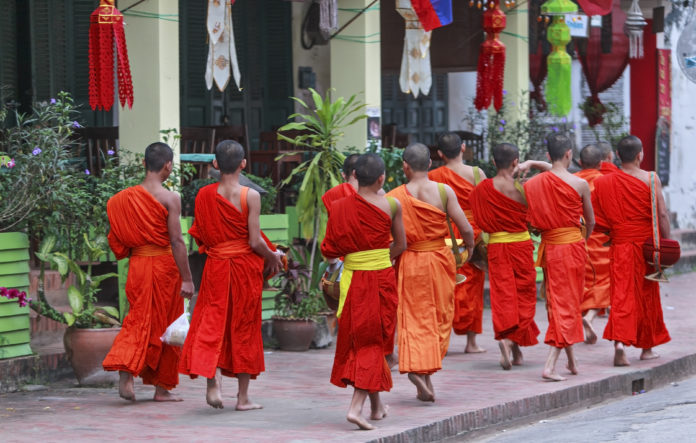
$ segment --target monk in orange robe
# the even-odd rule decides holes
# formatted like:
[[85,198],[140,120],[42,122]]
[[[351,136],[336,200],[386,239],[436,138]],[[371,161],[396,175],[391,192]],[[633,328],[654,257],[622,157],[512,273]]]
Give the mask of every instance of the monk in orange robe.
[[527,219],[532,226],[540,230],[542,240],[539,247],[537,264],[544,268],[544,273],[549,324],[545,340],[551,349],[541,377],[548,380],[561,381],[566,379],[556,372],[556,363],[561,350],[565,349],[568,359],[568,368],[572,374],[577,374],[577,367],[572,348],[573,344],[584,340],[584,336],[580,306],[582,300],[585,277],[585,267],[587,255],[581,229],[583,216],[586,230],[585,238],[589,238],[595,224],[592,207],[590,190],[586,181],[569,173],[567,169],[572,159],[572,142],[566,135],[556,133],[547,137],[548,154],[552,164],[551,170],[533,177],[524,186],[529,204]]
[[346,157],[343,164],[343,168],[341,174],[343,178],[344,182],[330,189],[322,196],[322,200],[330,216],[331,206],[333,202],[342,198],[353,195],[357,192],[358,184],[357,179],[355,176],[355,165],[360,155],[358,154],[351,154]]
[[[417,398],[422,401],[435,401],[434,391],[430,376],[442,367],[442,361],[448,349],[454,311],[455,261],[452,251],[445,245],[445,238],[449,236],[445,209],[461,233],[469,256],[474,244],[473,231],[460,207],[453,190],[447,185],[439,184],[428,179],[428,170],[431,164],[428,147],[417,143],[406,147],[403,156],[403,167],[408,183],[393,190],[386,195],[398,198],[401,204],[408,248],[399,258],[397,270],[397,286],[399,294],[398,327],[399,369],[401,373],[408,373],[408,379],[417,386]],[[446,198],[441,197],[441,188],[446,194]]]
[[264,370],[263,344],[261,330],[262,295],[264,274],[275,274],[280,269],[282,252],[276,252],[267,245],[259,228],[260,193],[239,184],[240,173],[246,166],[243,147],[235,141],[225,140],[216,145],[213,167],[220,170],[220,181],[202,188],[196,198],[194,223],[189,232],[199,245],[201,253],[207,255],[200,288],[190,327],[183,349],[179,370],[195,379],[199,375],[208,378],[206,398],[208,404],[215,408],[223,408],[221,393],[221,375],[238,378],[239,385],[236,410],[258,409],[262,407],[250,401],[248,394],[249,382]]
[[[609,242],[609,238],[605,233],[595,229],[587,241],[588,258],[585,269],[585,281],[583,298],[580,309],[583,313],[583,323],[585,335],[585,344],[596,344],[597,336],[592,325],[593,320],[601,311],[610,305],[610,296],[609,247],[605,245]],[[575,174],[577,176],[587,181],[593,195],[595,180],[604,175],[599,171],[602,153],[596,145],[586,145],[580,153],[580,164],[583,169]],[[598,218],[598,214],[595,214],[596,225],[604,225]]]
[[612,147],[610,143],[605,141],[600,141],[597,143],[597,147],[600,151],[601,155],[601,161],[599,169],[602,174],[605,175],[618,171],[619,169],[614,163],[614,153]]
[[110,229],[108,236],[109,244],[117,259],[130,258],[128,275],[125,289],[130,306],[128,313],[110,351],[103,362],[104,370],[120,372],[119,395],[126,400],[135,401],[133,376],[141,376],[143,383],[155,386],[154,401],[179,401],[180,399],[168,392],[178,384],[177,367],[180,353],[178,348],[164,343],[160,339],[167,327],[183,313],[183,301],[181,297],[190,298],[195,291],[188,262],[187,250],[181,233],[180,218],[181,203],[179,195],[165,189],[162,184],[172,172],[173,153],[170,147],[163,143],[153,143],[146,148],[144,162],[147,174],[141,184],[121,191],[108,200],[107,207]]
[[517,146],[507,143],[502,143],[495,146],[492,151],[493,159],[498,172],[494,178],[485,180],[473,190],[470,200],[476,223],[489,234],[488,255],[488,269],[490,285],[491,310],[495,337],[498,341],[501,354],[500,363],[503,370],[509,370],[514,365],[520,365],[524,362],[520,346],[531,346],[538,343],[539,330],[534,320],[536,308],[536,273],[533,256],[534,246],[529,234],[526,220],[527,212],[527,202],[514,178],[516,172],[524,173],[532,167],[545,170],[550,169],[551,165],[544,162],[529,161],[519,164],[519,152]]
[[[628,366],[629,362],[625,354],[624,346],[634,346],[642,349],[640,360],[658,358],[651,348],[669,341],[670,337],[663,320],[659,283],[643,278],[653,270],[645,261],[642,250],[643,242],[653,236],[652,211],[649,181],[651,173],[640,169],[643,153],[641,140],[634,136],[627,136],[619,142],[617,151],[622,164],[621,171],[596,179],[594,200],[601,219],[610,230],[611,244],[611,309],[603,337],[615,342],[614,366]],[[657,192],[657,218],[660,238],[670,238],[670,225],[659,178],[655,176]]]
[[370,420],[380,420],[386,416],[386,408],[380,399],[379,392],[391,390],[392,384],[391,373],[385,357],[393,352],[398,298],[392,261],[405,249],[406,241],[399,202],[391,197],[387,198],[379,194],[385,178],[385,165],[377,154],[365,154],[357,160],[356,173],[359,187],[357,193],[335,202],[329,217],[326,234],[320,250],[336,266],[339,257],[345,257],[344,271],[341,280],[341,294],[338,312],[339,325],[334,362],[330,382],[339,387],[353,386],[354,393],[347,417],[348,421],[366,430],[375,428],[361,415],[364,402],[369,395],[371,406]]
[[[439,137],[438,144],[438,152],[441,158],[445,161],[445,165],[429,172],[429,178],[433,181],[446,184],[453,189],[470,225],[473,229],[476,243],[482,241],[481,230],[476,223],[473,214],[470,203],[470,195],[476,185],[482,180],[486,178],[485,174],[480,168],[464,165],[463,155],[467,147],[456,133],[450,132]],[[456,335],[467,335],[466,353],[480,353],[486,351],[476,343],[476,335],[482,333],[483,299],[485,272],[469,262],[461,266],[457,272],[465,276],[466,280],[455,287],[455,308],[453,328]],[[460,232],[455,231],[456,238],[461,238]]]

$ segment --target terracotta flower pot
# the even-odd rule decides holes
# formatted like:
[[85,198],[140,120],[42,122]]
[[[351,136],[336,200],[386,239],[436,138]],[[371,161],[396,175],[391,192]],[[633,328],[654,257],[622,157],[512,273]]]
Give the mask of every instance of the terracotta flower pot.
[[315,335],[315,322],[311,320],[300,320],[280,318],[273,318],[273,331],[281,350],[288,351],[307,351]]
[[102,367],[102,363],[121,328],[89,329],[84,329],[69,327],[64,334],[64,346],[74,372],[78,381],[81,386],[111,384],[118,382],[118,372],[105,372]]

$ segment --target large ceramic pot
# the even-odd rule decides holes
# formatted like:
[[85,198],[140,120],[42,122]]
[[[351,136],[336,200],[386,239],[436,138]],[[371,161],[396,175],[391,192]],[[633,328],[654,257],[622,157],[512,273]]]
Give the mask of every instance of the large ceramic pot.
[[69,327],[64,334],[64,344],[65,350],[80,386],[111,384],[118,382],[118,372],[105,372],[102,367],[102,363],[121,328],[84,329]]
[[316,326],[314,321],[310,320],[300,320],[281,318],[273,318],[273,331],[281,350],[288,351],[307,351],[315,335]]

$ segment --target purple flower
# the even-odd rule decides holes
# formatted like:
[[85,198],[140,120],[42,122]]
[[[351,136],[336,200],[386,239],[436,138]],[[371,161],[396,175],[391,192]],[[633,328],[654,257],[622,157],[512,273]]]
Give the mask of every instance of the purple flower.
[[90,175],[91,173],[89,169],[85,169],[84,173],[87,175]]
[[506,123],[507,122],[503,119],[501,119],[500,122],[500,124],[505,125]]
[[37,156],[35,155],[39,155],[42,151],[39,147],[35,147],[33,151],[32,150],[32,155]]
[[8,295],[8,289],[5,287],[0,287],[0,296],[7,297]]
[[50,101],[51,104],[56,104],[56,102],[57,102],[55,98],[51,98]]
[[553,126],[552,129],[554,132],[558,132],[559,130],[560,129],[556,126]]
[[504,131],[504,127],[503,126],[499,126],[499,128],[498,128],[500,132],[503,132]]
[[6,164],[7,167],[9,168],[13,168],[16,164],[16,163],[14,159],[10,159]]
[[7,291],[7,293],[6,297],[9,299],[14,299],[19,297],[20,293],[17,289],[13,288]]
[[109,149],[108,151],[107,149],[107,153],[109,156],[113,156],[115,153],[115,151],[111,149]]
[[572,127],[574,129],[576,129],[576,124],[573,124]]
[[567,123],[567,118],[565,117],[562,118],[562,123]]
[[506,95],[507,93],[506,89],[505,91],[504,89],[502,92],[503,95]]
[[28,303],[32,301],[32,299],[24,297],[22,297],[18,302],[18,303],[20,307],[24,307],[27,306]]
[[79,128],[83,127],[76,121],[73,121],[72,126],[74,128]]

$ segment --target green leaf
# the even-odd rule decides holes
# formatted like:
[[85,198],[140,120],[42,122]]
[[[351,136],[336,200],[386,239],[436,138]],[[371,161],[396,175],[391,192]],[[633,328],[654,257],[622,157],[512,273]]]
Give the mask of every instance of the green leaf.
[[101,306],[97,308],[101,310],[102,310],[108,314],[109,315],[117,319],[119,318],[119,310],[116,308],[112,306]]
[[97,276],[93,276],[91,279],[90,286],[93,288],[97,288],[101,283],[103,281],[109,278],[116,277],[118,277],[118,273],[108,273],[99,275]]
[[68,326],[72,326],[75,322],[75,317],[72,313],[66,312],[64,312],[63,315],[66,321]]
[[68,295],[67,293],[69,303],[74,314],[78,315],[82,312],[83,308],[83,303],[84,297],[77,288],[72,284],[68,289]]
[[69,269],[69,259],[64,255],[59,253],[55,253],[49,256],[50,260],[55,264],[60,275],[64,277],[67,276]]

